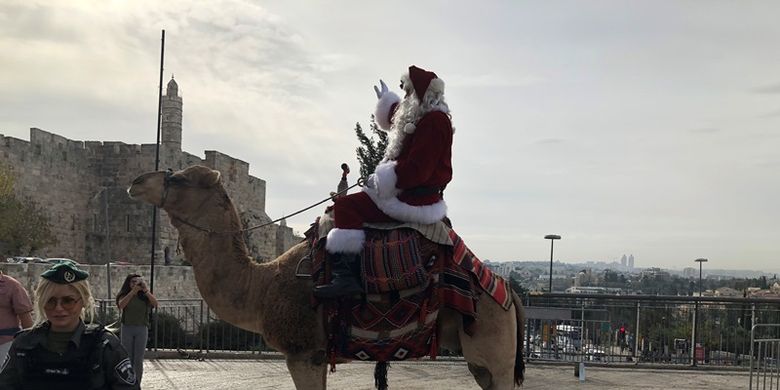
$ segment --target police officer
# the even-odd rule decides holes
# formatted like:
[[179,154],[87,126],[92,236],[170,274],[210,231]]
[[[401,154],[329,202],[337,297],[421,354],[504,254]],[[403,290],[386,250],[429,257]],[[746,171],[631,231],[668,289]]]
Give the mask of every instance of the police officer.
[[87,278],[90,274],[78,268],[76,262],[63,261],[56,264],[42,274],[35,292],[36,325],[17,334],[13,342],[7,358],[0,369],[0,389],[6,390],[67,389],[141,389],[126,353],[116,336],[98,325],[84,323],[85,315],[91,321],[95,311],[94,301]]

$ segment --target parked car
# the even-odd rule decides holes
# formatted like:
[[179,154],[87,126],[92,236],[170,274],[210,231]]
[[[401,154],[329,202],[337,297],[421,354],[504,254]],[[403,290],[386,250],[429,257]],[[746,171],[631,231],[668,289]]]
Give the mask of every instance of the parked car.
[[51,264],[57,263],[63,261],[70,261],[75,262],[78,264],[76,261],[68,258],[47,258],[42,261],[42,262],[47,263],[53,263]]
[[9,258],[5,261],[12,263],[41,263],[45,262],[43,258],[37,257],[36,257],[14,256],[16,257]]

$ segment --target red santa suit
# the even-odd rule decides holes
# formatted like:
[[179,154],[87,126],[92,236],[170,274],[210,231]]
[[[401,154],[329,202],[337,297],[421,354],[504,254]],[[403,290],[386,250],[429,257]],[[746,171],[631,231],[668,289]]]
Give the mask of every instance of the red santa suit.
[[361,192],[336,199],[334,207],[334,229],[329,233],[326,248],[330,253],[360,253],[364,239],[363,223],[396,221],[428,224],[439,221],[446,216],[447,208],[443,196],[443,191],[452,178],[451,151],[453,132],[448,108],[443,98],[444,83],[432,72],[411,66],[408,74],[402,76],[402,86],[407,94],[403,102],[392,92],[383,93],[378,103],[375,117],[380,127],[386,130],[392,128],[393,132],[383,161],[378,165]]

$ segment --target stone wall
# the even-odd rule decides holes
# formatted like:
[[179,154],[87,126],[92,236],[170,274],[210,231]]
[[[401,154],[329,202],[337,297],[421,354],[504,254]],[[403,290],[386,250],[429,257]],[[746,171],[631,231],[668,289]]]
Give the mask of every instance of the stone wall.
[[47,249],[46,254],[51,257],[82,257],[86,247],[84,234],[87,212],[87,205],[91,195],[89,190],[97,185],[97,179],[91,171],[85,168],[89,166],[89,151],[84,146],[83,142],[69,140],[61,136],[33,128],[30,132],[30,143],[10,137],[3,137],[0,146],[2,161],[13,170],[16,178],[15,193],[19,198],[31,198],[44,208],[52,223],[52,230],[60,243]]
[[[120,142],[75,141],[34,127],[30,132],[30,142],[0,135],[0,162],[11,167],[17,179],[15,188],[16,196],[33,199],[45,209],[58,242],[33,254],[42,257],[64,257],[88,264],[102,264],[119,260],[137,264],[149,264],[151,260],[152,206],[130,199],[125,192],[132,180],[140,174],[154,170],[156,144],[133,145]],[[182,101],[178,95],[178,86],[172,79],[168,84],[163,114],[160,154],[160,169],[180,169],[197,164],[221,171],[223,184],[234,203],[243,222],[249,227],[271,222],[265,210],[266,181],[249,175],[249,164],[217,151],[206,151],[204,159],[181,150]],[[251,255],[261,261],[275,258],[300,240],[288,226],[275,224],[253,231],[245,237]],[[184,259],[176,254],[178,235],[164,211],[160,211],[157,226],[155,264],[182,264]],[[7,256],[28,255],[17,253],[6,253]]]
[[[150,265],[116,265],[80,265],[80,267],[90,273],[89,281],[92,289],[93,295],[96,299],[114,299],[127,275],[133,273],[141,275],[150,282]],[[196,284],[192,267],[188,266],[155,266],[155,274],[154,293],[157,298],[162,300],[169,299],[200,299],[201,297]],[[18,264],[0,263],[0,271],[18,280],[27,289],[31,299],[41,273],[51,266],[47,264]],[[111,291],[108,290],[108,276],[110,272]]]

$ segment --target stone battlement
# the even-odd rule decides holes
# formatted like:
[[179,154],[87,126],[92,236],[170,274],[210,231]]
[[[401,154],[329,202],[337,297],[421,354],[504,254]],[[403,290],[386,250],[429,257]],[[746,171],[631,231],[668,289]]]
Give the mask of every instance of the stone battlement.
[[[151,206],[130,199],[125,192],[134,177],[154,169],[156,144],[129,144],[117,141],[77,141],[37,128],[30,128],[30,141],[0,135],[0,160],[12,169],[16,177],[15,190],[17,196],[32,199],[45,209],[58,243],[34,254],[43,257],[68,257],[81,263],[98,264],[121,260],[133,263],[148,263],[150,259]],[[180,149],[181,139],[182,100],[176,94],[178,87],[172,79],[168,86],[168,93],[175,95],[164,104],[160,152],[160,167],[178,170],[197,163],[221,172],[226,189],[236,206],[242,220],[250,226],[271,221],[265,210],[266,181],[249,175],[249,163],[210,149],[201,158]],[[281,225],[272,225],[250,234],[247,245],[255,258],[262,260],[275,258],[298,241],[291,228]],[[166,214],[162,211],[157,228],[157,258],[160,264],[179,264],[182,259],[176,256],[177,231],[171,226]],[[21,255],[9,252],[8,256]]]

